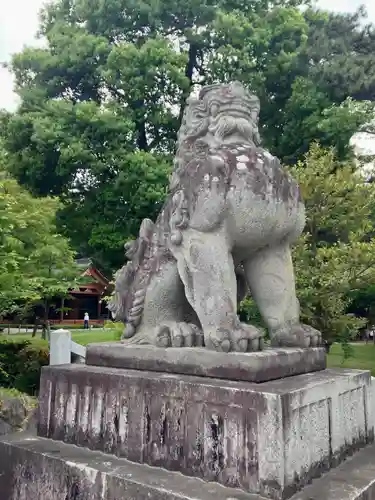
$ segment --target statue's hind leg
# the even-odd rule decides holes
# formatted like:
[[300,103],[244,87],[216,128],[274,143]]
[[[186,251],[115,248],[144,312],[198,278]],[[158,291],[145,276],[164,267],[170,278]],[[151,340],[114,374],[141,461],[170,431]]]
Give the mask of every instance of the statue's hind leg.
[[159,272],[153,276],[147,288],[141,323],[137,328],[135,335],[124,342],[131,344],[150,344],[162,347],[176,346],[197,346],[202,345],[203,339],[198,319],[186,298],[183,284],[178,273],[176,261],[171,260],[160,265]]
[[252,295],[257,304],[264,321],[268,328],[273,346],[306,347],[319,345],[321,341],[321,333],[310,326],[301,324],[300,319],[299,303],[296,296],[294,272],[290,249],[287,242],[260,250],[243,264]]

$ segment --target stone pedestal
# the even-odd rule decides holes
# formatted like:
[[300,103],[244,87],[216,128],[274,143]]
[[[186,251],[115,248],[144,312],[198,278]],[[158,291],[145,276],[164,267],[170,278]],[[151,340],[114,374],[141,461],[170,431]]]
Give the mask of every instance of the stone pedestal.
[[43,368],[41,384],[39,436],[112,454],[137,462],[181,472],[185,475],[216,482],[276,500],[289,498],[309,481],[340,462],[344,457],[373,440],[374,434],[374,421],[371,398],[371,378],[369,372],[354,370],[326,370],[260,383],[232,381],[218,378],[120,368],[74,365]]
[[94,344],[87,346],[86,365],[151,371],[184,375],[190,375],[239,381],[256,382],[258,383],[292,376],[324,370],[326,366],[326,353],[324,348],[303,349],[299,348],[269,348],[259,352],[245,353],[235,352],[229,353],[212,351],[202,348],[168,348],[164,349],[146,345],[127,345],[112,342]]

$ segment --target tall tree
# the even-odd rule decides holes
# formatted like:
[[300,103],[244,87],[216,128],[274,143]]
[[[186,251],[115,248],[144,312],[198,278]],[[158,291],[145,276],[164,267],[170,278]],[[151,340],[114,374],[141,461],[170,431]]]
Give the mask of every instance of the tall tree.
[[[11,66],[21,100],[20,109],[13,115],[4,115],[1,121],[10,170],[21,183],[39,195],[59,195],[65,206],[59,217],[60,229],[73,240],[76,250],[90,255],[106,268],[116,268],[122,259],[122,245],[127,238],[134,237],[142,216],[154,217],[164,197],[177,130],[181,119],[185,100],[190,91],[207,83],[239,79],[248,85],[261,97],[261,120],[265,143],[286,162],[293,162],[307,151],[311,140],[318,139],[326,145],[337,146],[341,158],[349,153],[348,140],[369,115],[352,106],[347,98],[372,100],[375,78],[371,69],[366,75],[366,83],[361,87],[355,77],[362,65],[372,67],[375,50],[374,28],[362,26],[363,12],[351,17],[298,9],[304,0],[255,1],[231,0],[189,0],[183,3],[166,0],[135,3],[131,0],[58,0],[45,8],[42,15],[40,31],[47,41],[46,49],[26,49],[14,57]],[[340,66],[351,72],[347,80],[339,75]],[[322,52],[316,45],[317,40],[322,43]],[[337,92],[332,90],[333,83],[338,86]]]
[[292,170],[292,174],[299,180],[306,205],[307,219],[305,232],[296,245],[294,253],[298,290],[304,318],[323,332],[327,338],[336,336],[348,339],[352,338],[363,323],[361,319],[347,312],[356,292],[372,287],[375,280],[375,240],[367,238],[368,233],[374,229],[370,216],[374,206],[375,194],[375,186],[365,182],[352,163],[343,164],[336,159],[332,150],[325,150],[314,144],[304,160],[299,162]]
[[[303,159],[290,169],[292,176],[299,181],[306,208],[306,224],[305,231],[293,248],[293,256],[296,278],[297,295],[300,300],[302,320],[322,331],[324,338],[329,341],[339,340],[346,344],[355,337],[373,311],[371,301],[374,296],[375,270],[375,239],[366,237],[374,228],[370,216],[374,205],[375,195],[375,185],[371,183],[367,184],[352,162],[342,163],[335,156],[332,149],[325,149],[314,143]],[[261,326],[262,322],[257,308],[250,296],[241,303],[240,312],[245,320]]]
[[293,163],[308,151],[311,141],[318,140],[324,146],[334,146],[339,158],[344,158],[350,155],[349,141],[353,134],[374,117],[375,83],[375,27],[366,23],[366,12],[362,8],[353,14],[337,13],[308,9],[303,14],[308,27],[308,34],[306,43],[298,55],[292,82],[284,102],[278,103],[283,117],[280,121],[282,133],[275,136],[275,150],[287,163]]
[[44,307],[46,321],[50,303],[53,297],[63,297],[68,295],[70,289],[75,287],[79,281],[79,272],[75,265],[74,255],[66,238],[56,232],[56,213],[59,203],[57,199],[49,198],[34,198],[14,180],[3,174],[0,179],[0,317],[8,314],[21,313],[40,303]]

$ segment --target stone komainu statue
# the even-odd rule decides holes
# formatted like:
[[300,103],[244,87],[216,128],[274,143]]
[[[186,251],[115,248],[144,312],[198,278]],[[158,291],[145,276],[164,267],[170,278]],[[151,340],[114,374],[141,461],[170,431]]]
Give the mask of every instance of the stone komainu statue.
[[321,340],[321,334],[313,328],[300,323],[290,245],[301,235],[305,222],[305,212],[298,185],[281,167],[279,160],[261,147],[258,128],[259,100],[238,82],[203,87],[198,97],[188,100],[178,138],[178,147],[167,200],[155,223],[147,219],[143,220],[137,240],[126,245],[126,254],[130,261],[117,273],[115,291],[110,308],[115,319],[127,323],[123,339],[132,344],[153,344],[159,346],[199,346],[222,351],[253,351],[263,348],[262,332],[253,326],[241,323],[237,315],[237,305],[249,288],[269,331],[273,346],[317,346]]

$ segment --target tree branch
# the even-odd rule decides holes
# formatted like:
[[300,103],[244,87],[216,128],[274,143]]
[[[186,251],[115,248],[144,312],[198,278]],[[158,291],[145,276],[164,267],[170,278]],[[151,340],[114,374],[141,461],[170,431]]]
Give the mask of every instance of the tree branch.
[[190,43],[188,54],[188,61],[185,70],[185,75],[189,81],[189,86],[187,90],[183,94],[181,99],[179,115],[178,120],[179,124],[181,124],[185,106],[185,102],[190,93],[191,88],[193,84],[193,76],[194,70],[197,65],[198,47],[195,43]]
[[139,149],[147,152],[149,149],[147,141],[146,129],[145,124],[145,120],[136,121],[137,140],[137,144]]

